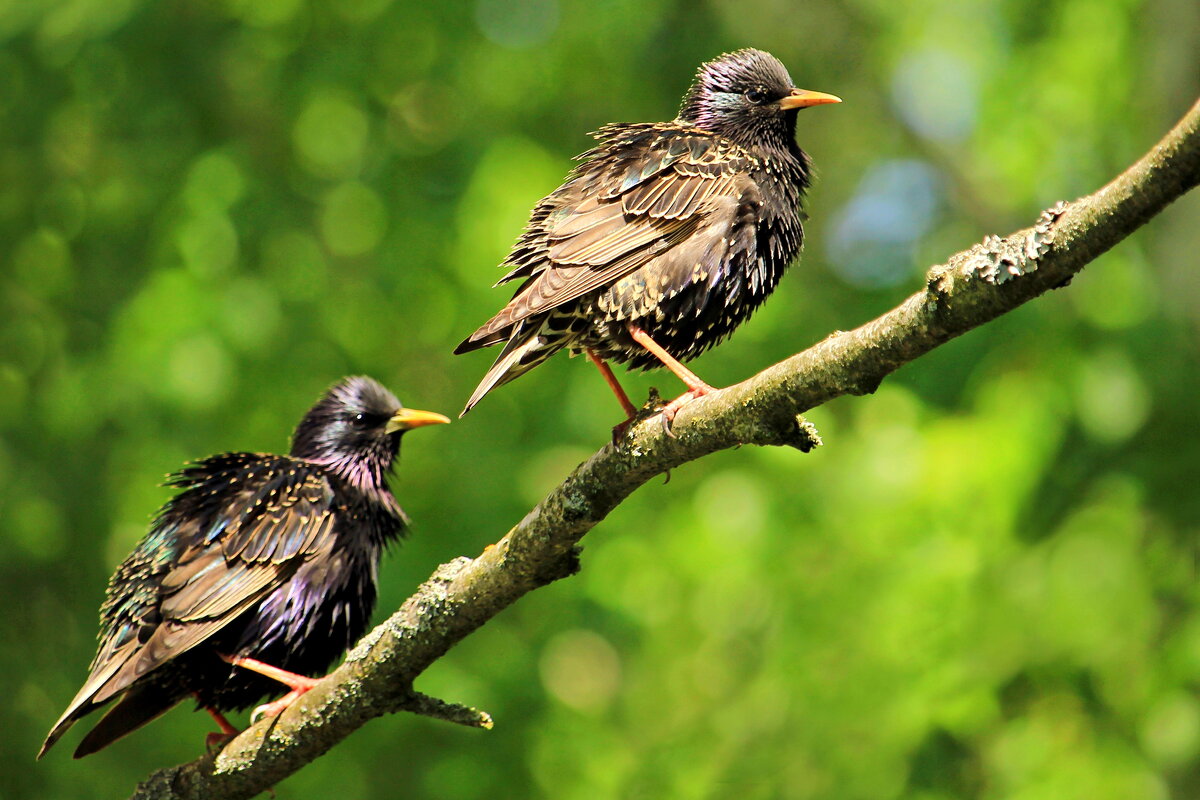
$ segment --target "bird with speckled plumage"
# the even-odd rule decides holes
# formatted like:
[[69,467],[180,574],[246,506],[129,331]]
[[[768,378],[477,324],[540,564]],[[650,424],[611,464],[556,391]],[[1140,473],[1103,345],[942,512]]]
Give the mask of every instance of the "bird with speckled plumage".
[[376,572],[382,549],[402,535],[407,519],[387,484],[404,431],[450,421],[440,414],[403,408],[393,394],[369,377],[349,377],[332,386],[297,425],[289,456],[239,452],[219,454],[194,463],[172,476],[168,484],[182,490],[162,508],[146,536],[112,575],[101,610],[99,645],[85,683],[46,737],[39,758],[78,720],[110,702],[118,701],[78,744],[75,758],[93,753],[148,722],[190,696],[218,722],[222,732],[209,737],[218,741],[238,732],[220,712],[246,708],[286,687],[290,690],[282,699],[259,707],[254,714],[277,714],[317,682],[312,676],[322,673],[364,633],[376,601]]
[[666,365],[689,389],[664,409],[665,423],[683,403],[713,390],[682,364],[725,338],[767,298],[802,245],[801,200],[809,181],[810,162],[794,139],[799,109],[841,101],[833,95],[796,89],[784,65],[762,50],[742,49],[702,64],[675,120],[664,123],[609,124],[595,134],[600,144],[583,154],[565,183],[537,204],[524,232],[502,265],[510,270],[499,282],[521,281],[512,300],[455,349],[458,354],[502,343],[498,357],[465,405],[464,415],[490,391],[527,372],[560,350],[585,353],[599,368],[630,420],[637,412],[606,363],[609,359],[639,370]]

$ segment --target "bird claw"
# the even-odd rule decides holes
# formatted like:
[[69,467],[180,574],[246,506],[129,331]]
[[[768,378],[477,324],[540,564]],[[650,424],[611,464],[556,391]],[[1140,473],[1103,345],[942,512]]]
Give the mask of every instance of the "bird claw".
[[254,658],[217,653],[220,658],[230,664],[252,671],[288,686],[292,691],[275,701],[256,707],[251,715],[251,725],[264,716],[277,716],[301,696],[316,686],[320,680],[288,671],[262,662]]
[[672,439],[678,439],[672,429],[673,420],[681,408],[695,399],[716,391],[716,389],[706,384],[702,384],[691,388],[664,406],[661,411],[661,417],[663,432]]
[[674,440],[678,438],[674,433],[671,426],[675,415],[675,411],[668,412],[668,407],[665,406],[660,416],[663,433]]
[[258,706],[252,711],[250,719],[252,725],[260,719],[269,716],[273,717],[279,715],[304,694],[312,688],[311,686],[294,688],[292,691],[275,701]]
[[287,706],[277,706],[278,700],[274,703],[264,703],[250,712],[250,724],[254,724],[264,717],[272,717],[280,715]]

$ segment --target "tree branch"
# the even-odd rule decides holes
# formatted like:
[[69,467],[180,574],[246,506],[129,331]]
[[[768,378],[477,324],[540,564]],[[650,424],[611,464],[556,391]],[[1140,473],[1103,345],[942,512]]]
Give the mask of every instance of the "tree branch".
[[412,690],[413,681],[452,646],[529,591],[577,571],[577,542],[633,491],[653,477],[715,451],[746,443],[791,446],[806,451],[820,442],[800,414],[841,395],[871,393],[889,373],[942,344],[1052,289],[1067,284],[1074,274],[1200,182],[1200,105],[1199,101],[1153,149],[1096,194],[1046,210],[1035,225],[1002,238],[991,237],[928,271],[927,286],[891,311],[851,332],[839,332],[741,383],[687,404],[675,418],[671,436],[664,432],[652,402],[620,442],[606,445],[583,463],[496,544],[474,559],[460,558],[442,566],[403,606],[359,643],[339,669],[276,719],[261,720],[228,744],[221,753],[157,772],[137,788],[133,798],[248,798],[281,781],[375,716],[406,710],[476,727],[491,728],[488,714],[427,697]]

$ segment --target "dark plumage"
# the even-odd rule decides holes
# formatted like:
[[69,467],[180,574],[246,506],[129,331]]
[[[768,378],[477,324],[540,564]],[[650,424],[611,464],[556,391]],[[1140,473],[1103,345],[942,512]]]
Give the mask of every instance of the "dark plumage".
[[[595,134],[601,143],[584,154],[566,182],[536,205],[525,231],[503,264],[511,270],[499,282],[522,281],[511,302],[455,349],[456,354],[503,343],[501,353],[466,405],[464,415],[490,390],[527,372],[561,348],[586,352],[601,366],[631,417],[634,409],[600,359],[610,359],[643,369],[665,364],[688,384],[691,397],[710,389],[674,360],[688,360],[725,338],[763,302],[800,248],[802,239],[800,203],[809,179],[809,160],[794,140],[797,110],[806,106],[841,101],[831,95],[795,89],[783,64],[766,52],[744,48],[702,65],[675,120],[665,123],[610,124]],[[652,353],[655,342],[667,355]]]
[[[101,612],[99,646],[85,684],[47,736],[39,758],[79,719],[115,698],[121,699],[80,743],[76,758],[92,753],[161,714],[190,695],[212,712],[245,708],[268,695],[279,693],[281,679],[296,690],[285,698],[288,702],[313,683],[298,676],[321,674],[365,631],[376,600],[376,571],[382,548],[401,534],[407,521],[385,479],[396,458],[402,433],[411,428],[450,420],[440,415],[405,409],[382,385],[367,377],[348,377],[332,387],[306,415],[295,431],[290,456],[229,452],[196,462],[171,477],[169,484],[183,490],[162,508],[149,532],[111,578]],[[243,659],[253,659],[297,675],[273,680],[251,671],[261,666]],[[214,712],[226,733],[234,730]],[[277,714],[281,704],[263,708]]]

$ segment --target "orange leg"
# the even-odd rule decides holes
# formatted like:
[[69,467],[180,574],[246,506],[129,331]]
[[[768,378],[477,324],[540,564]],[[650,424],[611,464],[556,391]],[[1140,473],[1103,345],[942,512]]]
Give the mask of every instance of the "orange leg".
[[284,684],[292,690],[278,700],[255,708],[251,716],[251,722],[255,721],[261,716],[276,716],[317,684],[319,680],[287,671],[264,663],[256,659],[220,654],[221,659],[229,663],[253,671]]
[[[220,732],[207,733],[205,743],[207,747],[222,744],[241,733],[241,730],[232,725],[223,714],[214,708],[201,704],[202,709],[210,714],[220,728]],[[194,697],[200,702],[199,693],[193,693]]]
[[638,412],[607,363],[588,347],[585,350],[587,356],[600,371],[605,381],[616,396],[629,420],[633,419]]
[[688,391],[671,401],[662,410],[664,426],[670,434],[670,423],[680,408],[692,400],[717,390],[705,382],[672,356],[644,331],[636,326],[630,325],[628,329],[632,338],[658,359],[684,383],[688,386]]
[[688,369],[659,345],[645,332],[645,331],[631,324],[628,329],[631,337],[657,358],[685,384],[694,396],[698,397],[716,390]]

